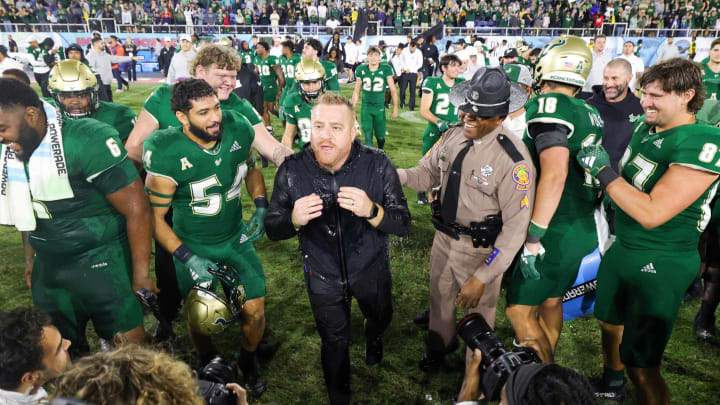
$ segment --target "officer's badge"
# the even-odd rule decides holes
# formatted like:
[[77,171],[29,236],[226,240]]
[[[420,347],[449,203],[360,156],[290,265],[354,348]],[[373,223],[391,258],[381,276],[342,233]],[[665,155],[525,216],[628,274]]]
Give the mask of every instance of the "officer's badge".
[[515,189],[521,191],[525,191],[529,190],[530,186],[530,174],[529,167],[525,164],[522,163],[517,165],[513,169],[512,174],[513,180],[516,184]]
[[486,165],[481,168],[481,174],[484,176],[488,176],[492,174],[493,172],[493,168],[491,167],[492,166]]

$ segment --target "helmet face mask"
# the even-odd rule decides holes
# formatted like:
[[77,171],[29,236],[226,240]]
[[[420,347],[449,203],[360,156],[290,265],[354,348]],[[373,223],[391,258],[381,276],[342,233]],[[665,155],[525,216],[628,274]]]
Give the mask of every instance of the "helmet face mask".
[[[99,98],[98,94],[99,88],[97,80],[91,69],[81,62],[76,60],[64,60],[55,65],[51,71],[49,77],[48,88],[54,99],[57,107],[66,117],[73,119],[90,117],[96,111],[99,106]],[[89,96],[89,102],[86,107],[81,106],[81,111],[77,111],[73,108],[69,108],[63,101],[72,103],[73,99],[77,99],[81,104],[83,96]]]
[[[318,79],[316,80],[309,80],[299,81],[299,90],[304,99],[308,102],[312,102],[320,96],[325,90],[325,79]],[[304,85],[307,84],[318,83],[316,82],[320,82],[320,85],[317,91],[310,91],[306,90]]]
[[589,48],[583,39],[575,36],[564,35],[549,42],[539,56],[535,68],[533,82],[533,89],[539,93],[543,81],[551,81],[579,88],[583,87],[586,79],[592,67],[592,55]]
[[[311,103],[325,91],[325,70],[321,63],[310,58],[304,58],[296,67],[295,74],[295,78],[298,84],[299,91],[306,102]],[[310,92],[305,89],[303,85],[305,83],[313,83],[319,81],[321,84],[319,90]]]
[[235,269],[225,265],[221,265],[218,271],[210,271],[221,281],[226,298],[221,296],[215,292],[213,287],[208,287],[197,285],[193,286],[187,296],[185,302],[187,313],[187,321],[191,330],[204,335],[211,335],[219,333],[238,321],[241,317],[246,297],[244,288],[240,283],[239,275]]

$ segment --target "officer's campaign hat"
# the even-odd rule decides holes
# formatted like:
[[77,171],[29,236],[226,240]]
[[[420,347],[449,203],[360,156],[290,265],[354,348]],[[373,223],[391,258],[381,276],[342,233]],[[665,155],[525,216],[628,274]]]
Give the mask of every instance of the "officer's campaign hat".
[[516,83],[511,83],[505,71],[500,67],[481,67],[476,71],[471,80],[459,84],[453,87],[450,92],[450,101],[462,111],[475,116],[483,118],[506,115],[523,107],[528,97],[527,93]]

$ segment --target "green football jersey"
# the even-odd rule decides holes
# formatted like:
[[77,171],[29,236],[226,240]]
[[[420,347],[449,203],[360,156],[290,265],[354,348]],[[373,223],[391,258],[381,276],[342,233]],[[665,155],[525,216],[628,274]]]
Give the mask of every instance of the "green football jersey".
[[180,128],[169,128],[155,131],[144,143],[143,164],[146,171],[151,174],[172,180],[177,186],[172,202],[173,214],[173,230],[182,241],[201,245],[216,244],[228,241],[240,231],[243,225],[242,220],[241,193],[243,180],[252,164],[251,155],[254,132],[248,120],[236,111],[222,111],[222,137],[212,149],[203,149],[187,137]]
[[388,77],[393,77],[392,67],[386,63],[380,63],[374,72],[368,64],[361,64],[356,70],[356,76],[358,80],[362,80],[362,105],[384,108],[385,102],[385,92],[388,87],[387,80]]
[[242,51],[238,52],[238,54],[241,58],[243,64],[252,65],[254,64],[254,51],[250,50],[246,50],[248,51]]
[[696,113],[696,118],[697,122],[713,126],[720,126],[720,101],[714,100],[706,99],[704,103],[702,108]]
[[[640,191],[650,193],[655,185],[670,167],[675,164],[713,173],[720,174],[720,155],[717,151],[720,146],[720,129],[705,124],[695,124],[683,125],[654,134],[654,128],[640,120],[636,125],[629,145],[622,159],[622,177]],[[706,227],[711,217],[710,204],[717,190],[717,181],[687,208],[662,225],[648,230],[616,206],[615,229],[618,241],[629,248],[673,251],[697,249],[700,235]]]
[[[534,97],[525,105],[527,126],[538,123],[562,124],[571,130],[568,136],[569,162],[568,173],[560,202],[550,225],[559,220],[568,220],[573,221],[585,219],[593,221],[592,214],[600,187],[598,182],[586,173],[576,160],[577,153],[585,146],[596,145],[600,143],[602,139],[603,122],[597,109],[584,101],[558,93],[551,93]],[[535,143],[526,128],[523,139],[533,158],[535,166],[540,173],[539,157],[535,147]]]
[[[124,142],[128,139],[130,133],[134,127],[136,120],[136,115],[129,107],[116,103],[99,101],[98,109],[88,117],[110,125],[118,131],[120,139]],[[42,99],[55,106],[55,98],[44,98]],[[69,118],[63,115],[63,120],[68,120]]]
[[325,75],[326,83],[326,89],[331,91],[338,92],[340,91],[340,88],[338,78],[338,72],[336,64],[334,62],[323,60],[319,60],[323,66],[326,72],[326,77]]
[[299,136],[299,145],[301,149],[305,144],[310,142],[311,132],[311,110],[314,104],[307,103],[299,92],[295,92],[286,96],[284,107],[284,112],[287,122],[291,124],[296,125]]
[[[171,111],[170,103],[172,86],[167,84],[163,84],[152,93],[145,102],[143,108],[155,118],[158,123],[159,129],[163,129],[171,127],[181,127],[181,123],[177,119],[175,113]],[[234,93],[230,93],[229,98],[220,102],[222,111],[226,111],[230,110],[238,112],[250,121],[253,126],[263,121],[262,118],[248,101],[239,97]]]
[[[433,100],[430,108],[430,112],[439,118],[450,122],[458,120],[458,108],[450,103],[449,92],[452,87],[447,86],[441,77],[427,77],[424,82],[422,88],[423,93],[430,91],[433,95]],[[461,76],[455,79],[454,86],[465,81]],[[435,127],[434,123],[427,124]]]
[[269,56],[265,59],[259,58],[258,67],[260,74],[261,81],[264,88],[271,87],[277,87],[277,75],[274,70],[273,66],[281,64],[275,56]]
[[702,63],[703,71],[703,86],[705,90],[705,99],[717,100],[720,95],[720,72],[715,72],[710,69],[706,63]]
[[[138,176],[136,169],[129,159],[116,130],[108,125],[93,119],[86,119],[65,120],[62,129],[62,140],[69,183],[74,195],[72,198],[53,201],[33,201],[37,222],[37,229],[30,233],[30,244],[41,254],[70,255],[84,252],[108,243],[121,241],[126,238],[125,217],[117,211],[105,197],[122,189],[132,183]],[[47,152],[38,148],[35,153],[51,153],[49,143]]]
[[283,73],[285,77],[285,88],[294,88],[295,84],[294,74],[296,65],[301,62],[301,55],[297,54],[293,54],[289,59],[284,56],[280,56],[280,62]]
[[136,120],[136,116],[132,109],[127,106],[117,103],[101,101],[100,100],[98,109],[89,117],[105,123],[113,127],[118,131],[120,139],[124,142],[129,138],[130,133],[134,127]]

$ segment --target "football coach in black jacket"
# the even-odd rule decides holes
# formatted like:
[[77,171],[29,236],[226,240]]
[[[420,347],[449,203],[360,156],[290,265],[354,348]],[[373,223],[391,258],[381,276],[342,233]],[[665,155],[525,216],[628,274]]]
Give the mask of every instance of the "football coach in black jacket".
[[310,303],[322,341],[321,360],[331,404],[350,404],[350,368],[349,351],[351,298],[355,297],[366,320],[366,364],[378,365],[382,358],[382,335],[392,319],[392,305],[388,234],[404,235],[409,231],[410,217],[405,196],[391,160],[380,150],[363,146],[356,138],[355,112],[350,102],[341,95],[329,92],[322,95],[316,102],[311,115],[311,144],[285,160],[277,172],[272,196],[265,222],[268,237],[272,240],[282,240],[298,235]]

